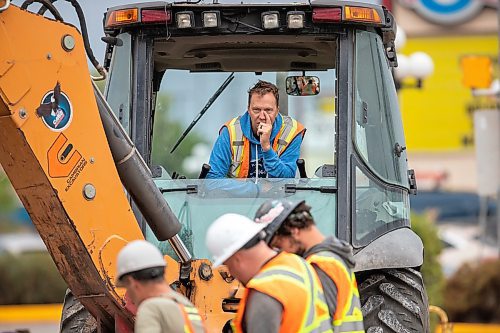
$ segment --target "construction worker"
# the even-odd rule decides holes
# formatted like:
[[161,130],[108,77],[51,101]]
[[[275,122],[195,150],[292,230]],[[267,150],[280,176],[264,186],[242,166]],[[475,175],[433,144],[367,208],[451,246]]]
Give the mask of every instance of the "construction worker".
[[208,229],[206,239],[206,245],[213,257],[213,266],[226,265],[232,275],[242,283],[246,288],[233,321],[233,331],[237,333],[251,333],[332,332],[331,324],[327,308],[319,281],[312,267],[304,260],[298,256],[284,252],[279,253],[271,249],[264,241],[265,235],[263,231],[264,225],[255,223],[250,219],[244,216],[236,214],[225,214],[217,219]]
[[137,240],[129,243],[119,252],[117,260],[117,286],[126,288],[128,295],[134,304],[138,307],[135,324],[135,333],[153,333],[168,332],[197,333],[206,332],[202,319],[197,309],[182,295],[172,290],[164,278],[166,263],[160,251],[152,244],[143,240]]
[[227,122],[219,131],[219,136],[214,145],[209,162],[211,169],[206,178],[222,178],[226,177],[235,178],[294,178],[296,173],[296,163],[300,154],[300,148],[305,131],[304,126],[292,118],[279,114],[279,98],[278,89],[274,84],[264,81],[260,81],[248,91],[248,112]]
[[266,230],[267,235],[266,242],[272,247],[300,255],[312,264],[321,282],[331,317],[333,321],[334,332],[351,333],[359,333],[364,332],[363,319],[355,276],[353,272],[354,264],[351,245],[339,240],[333,236],[325,237],[316,226],[309,207],[304,201],[292,202],[284,199],[264,202],[256,212],[255,219],[261,225],[267,225]]

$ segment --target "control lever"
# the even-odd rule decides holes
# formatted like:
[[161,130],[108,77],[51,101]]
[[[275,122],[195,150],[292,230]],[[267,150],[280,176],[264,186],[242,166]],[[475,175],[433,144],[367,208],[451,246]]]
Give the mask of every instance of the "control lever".
[[296,163],[298,167],[300,178],[307,178],[307,176],[305,166],[305,160],[303,159],[298,159]]
[[200,171],[199,179],[205,179],[208,173],[211,169],[211,166],[208,164],[204,163],[202,166],[201,173]]

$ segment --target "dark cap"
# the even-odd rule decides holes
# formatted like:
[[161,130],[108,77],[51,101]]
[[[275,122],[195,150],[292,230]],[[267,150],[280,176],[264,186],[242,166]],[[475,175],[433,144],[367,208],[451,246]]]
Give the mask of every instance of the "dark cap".
[[299,206],[305,202],[304,200],[300,201],[293,202],[288,200],[268,200],[261,205],[258,209],[253,220],[257,223],[263,223],[267,224],[266,228],[264,229],[266,233],[265,240],[268,245],[276,233],[283,223],[294,210]]

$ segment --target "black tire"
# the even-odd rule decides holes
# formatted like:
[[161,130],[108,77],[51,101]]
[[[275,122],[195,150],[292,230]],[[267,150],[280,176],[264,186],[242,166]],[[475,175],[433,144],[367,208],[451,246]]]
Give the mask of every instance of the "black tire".
[[74,296],[71,291],[72,290],[67,289],[66,294],[64,300],[61,320],[60,329],[60,333],[97,333],[97,321]]
[[366,272],[362,272],[357,276],[366,333],[430,333],[429,321],[428,300],[421,274],[415,270],[410,268],[404,269],[391,269]]

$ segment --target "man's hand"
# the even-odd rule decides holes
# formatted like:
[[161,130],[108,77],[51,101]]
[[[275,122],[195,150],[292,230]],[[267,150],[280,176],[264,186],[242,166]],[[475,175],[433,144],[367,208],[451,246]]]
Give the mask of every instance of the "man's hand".
[[271,149],[270,138],[272,130],[272,125],[273,125],[270,117],[267,112],[264,112],[265,118],[266,118],[265,122],[261,122],[258,126],[258,129],[257,134],[259,135],[261,146],[264,152],[266,152],[270,150]]

